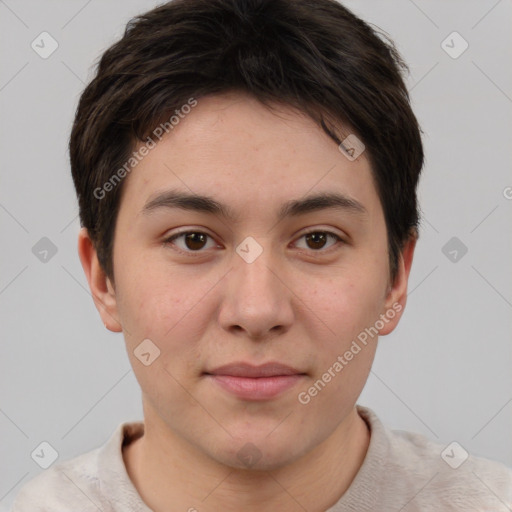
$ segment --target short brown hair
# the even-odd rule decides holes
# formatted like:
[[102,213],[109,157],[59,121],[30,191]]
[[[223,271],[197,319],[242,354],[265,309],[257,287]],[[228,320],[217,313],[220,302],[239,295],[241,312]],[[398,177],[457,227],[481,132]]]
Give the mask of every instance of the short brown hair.
[[155,127],[192,98],[229,91],[245,91],[265,104],[276,102],[294,107],[310,116],[337,144],[341,143],[336,124],[344,124],[364,142],[387,226],[391,280],[395,279],[403,243],[416,234],[419,218],[416,189],[423,162],[421,131],[410,105],[408,93],[401,74],[407,68],[391,41],[334,0],[174,0],[133,19],[128,23],[123,37],[102,55],[94,78],[83,92],[78,106],[69,144],[72,174],[78,198],[81,224],[87,228],[97,250],[100,263],[107,275],[113,279],[112,251],[116,219],[121,199],[122,181],[99,198],[97,192],[129,158],[136,146],[147,138]]

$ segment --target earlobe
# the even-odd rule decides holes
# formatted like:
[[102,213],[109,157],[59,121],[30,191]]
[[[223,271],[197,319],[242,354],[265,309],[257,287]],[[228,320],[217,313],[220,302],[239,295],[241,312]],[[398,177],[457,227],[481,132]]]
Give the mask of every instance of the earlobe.
[[398,269],[395,281],[390,288],[385,301],[383,313],[388,320],[383,328],[379,332],[380,335],[386,335],[393,331],[397,325],[405,308],[407,300],[407,295],[408,281],[412,264],[417,237],[412,235],[404,245],[398,264]]
[[122,332],[122,327],[118,319],[117,301],[114,287],[101,266],[98,259],[96,250],[86,228],[81,228],[78,239],[78,251],[81,263],[88,282],[91,293],[96,307],[106,328],[114,332]]

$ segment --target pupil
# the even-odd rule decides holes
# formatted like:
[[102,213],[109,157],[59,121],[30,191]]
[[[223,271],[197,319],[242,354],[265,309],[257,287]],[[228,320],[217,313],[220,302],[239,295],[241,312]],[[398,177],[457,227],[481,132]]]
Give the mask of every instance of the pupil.
[[313,245],[314,243],[315,245],[319,243],[321,245],[318,247],[316,246],[312,248],[322,248],[325,244],[326,240],[326,236],[325,233],[312,233],[307,235],[307,240],[309,241],[313,241]]
[[[190,233],[186,235],[186,244],[189,249],[198,249],[202,248],[202,244],[204,244],[205,240],[204,241],[205,236],[204,234],[198,233]],[[193,244],[199,244],[199,246],[195,245]]]
[[[190,233],[186,235],[186,244],[189,249],[201,249],[205,242],[205,235],[200,233]],[[311,233],[306,235],[308,242],[312,242],[315,249],[321,248],[325,245],[326,239],[325,233]]]

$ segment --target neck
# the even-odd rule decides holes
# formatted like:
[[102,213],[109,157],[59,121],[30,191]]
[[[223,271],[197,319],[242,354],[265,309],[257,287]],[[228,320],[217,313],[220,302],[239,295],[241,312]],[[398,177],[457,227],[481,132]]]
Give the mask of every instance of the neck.
[[322,512],[334,505],[347,490],[363,462],[369,444],[370,434],[367,426],[354,408],[329,437],[313,449],[290,464],[270,471],[241,470],[218,463],[176,435],[162,424],[149,422],[146,414],[144,435],[124,448],[123,456],[129,476],[145,503],[155,512],[168,511],[171,503],[174,510],[206,512],[221,510],[228,512],[243,510],[247,512],[269,510]]

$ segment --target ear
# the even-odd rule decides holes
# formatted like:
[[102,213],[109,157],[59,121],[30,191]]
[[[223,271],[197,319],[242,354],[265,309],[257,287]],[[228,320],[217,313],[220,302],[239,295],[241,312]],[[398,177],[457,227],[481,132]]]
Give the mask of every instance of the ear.
[[122,332],[122,327],[119,320],[115,290],[110,280],[106,275],[100,264],[97,256],[97,252],[86,228],[81,228],[78,239],[78,251],[81,263],[88,282],[95,305],[99,313],[106,328],[114,332]]
[[384,327],[379,330],[379,335],[387,335],[395,329],[404,311],[407,299],[407,293],[408,281],[412,264],[415,246],[417,239],[417,235],[412,235],[404,245],[398,264],[398,268],[396,278],[394,282],[388,290],[384,304],[384,308],[380,317],[383,321]]

